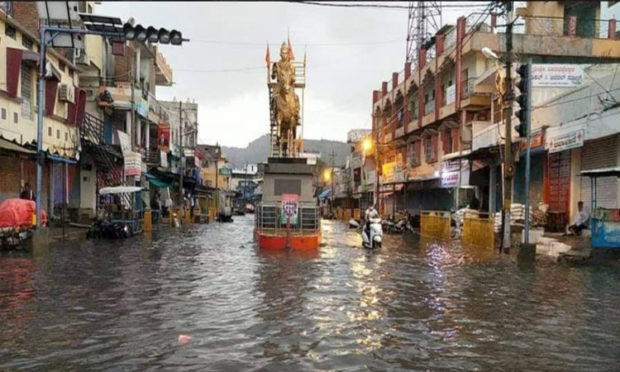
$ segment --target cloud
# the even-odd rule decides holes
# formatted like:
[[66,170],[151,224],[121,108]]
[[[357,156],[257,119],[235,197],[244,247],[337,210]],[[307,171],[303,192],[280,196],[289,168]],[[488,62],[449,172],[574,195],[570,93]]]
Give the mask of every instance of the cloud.
[[[331,139],[345,141],[348,129],[371,127],[371,90],[380,88],[382,81],[390,81],[392,72],[403,70],[407,24],[407,10],[344,9],[277,2],[251,3],[247,2],[104,2],[96,8],[96,13],[119,16],[124,21],[132,15],[140,24],[181,30],[190,41],[180,47],[162,46],[162,51],[173,70],[175,84],[171,87],[157,87],[157,97],[164,99],[195,99],[199,106],[200,141],[238,146],[242,146],[269,130],[268,105],[265,64],[265,44],[269,42],[273,61],[277,58],[280,43],[287,38],[289,31],[297,60],[301,59],[305,50],[308,56],[307,87],[305,94],[305,137]],[[233,72],[198,72],[205,71],[238,69],[252,67],[257,69]],[[452,22],[456,15],[445,12],[444,21]]]

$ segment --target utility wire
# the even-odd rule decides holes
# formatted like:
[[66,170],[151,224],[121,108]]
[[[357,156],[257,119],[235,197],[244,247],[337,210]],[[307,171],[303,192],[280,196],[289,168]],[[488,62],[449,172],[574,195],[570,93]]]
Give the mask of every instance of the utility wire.
[[[312,1],[288,1],[288,2],[297,4],[306,5],[321,6],[330,7],[353,8],[364,8],[387,9],[414,9],[423,8],[420,6],[396,5],[377,4],[355,3],[331,3]],[[441,4],[442,8],[450,9],[471,10],[472,7],[483,7],[483,5],[473,4],[466,5],[460,4]]]

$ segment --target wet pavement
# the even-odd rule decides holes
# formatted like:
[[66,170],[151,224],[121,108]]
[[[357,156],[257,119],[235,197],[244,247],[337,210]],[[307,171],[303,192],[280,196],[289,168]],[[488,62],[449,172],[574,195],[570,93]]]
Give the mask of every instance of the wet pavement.
[[[324,222],[324,245],[318,252],[267,254],[258,250],[252,241],[252,215],[228,224],[197,225],[172,231],[163,226],[150,237],[138,237],[123,241],[73,241],[56,244],[48,250],[32,254],[4,253],[0,256],[0,370],[26,369],[43,370],[259,370],[451,370],[497,369],[524,370],[617,370],[620,360],[620,273],[616,267],[574,267],[541,261],[531,268],[520,268],[509,256],[487,251],[390,235],[379,253],[361,249],[358,233],[337,222]],[[177,342],[181,333],[193,338],[186,345]]]

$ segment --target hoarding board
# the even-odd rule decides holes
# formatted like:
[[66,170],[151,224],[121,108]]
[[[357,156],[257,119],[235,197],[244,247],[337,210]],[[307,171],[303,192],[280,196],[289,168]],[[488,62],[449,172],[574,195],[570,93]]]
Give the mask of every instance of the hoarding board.
[[583,69],[580,65],[566,64],[534,64],[532,67],[532,87],[576,87],[581,85],[584,80],[584,74]]

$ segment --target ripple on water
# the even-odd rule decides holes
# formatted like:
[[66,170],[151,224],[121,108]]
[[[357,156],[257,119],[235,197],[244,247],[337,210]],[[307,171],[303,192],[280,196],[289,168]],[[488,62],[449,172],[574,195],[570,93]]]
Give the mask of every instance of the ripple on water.
[[[361,249],[359,234],[340,223],[325,221],[324,246],[314,254],[260,252],[251,241],[252,216],[237,217],[232,224],[199,225],[170,231],[165,226],[148,237],[113,242],[99,241],[70,242],[53,247],[47,255],[2,254],[0,265],[0,369],[126,370],[164,369],[181,370],[351,370],[468,369],[615,370],[620,359],[617,349],[620,339],[620,274],[614,269],[595,267],[571,268],[540,263],[533,271],[520,272],[509,258],[489,251],[413,238],[387,235],[384,247],[376,253]],[[178,345],[178,334],[190,334],[193,340],[185,345]]]

